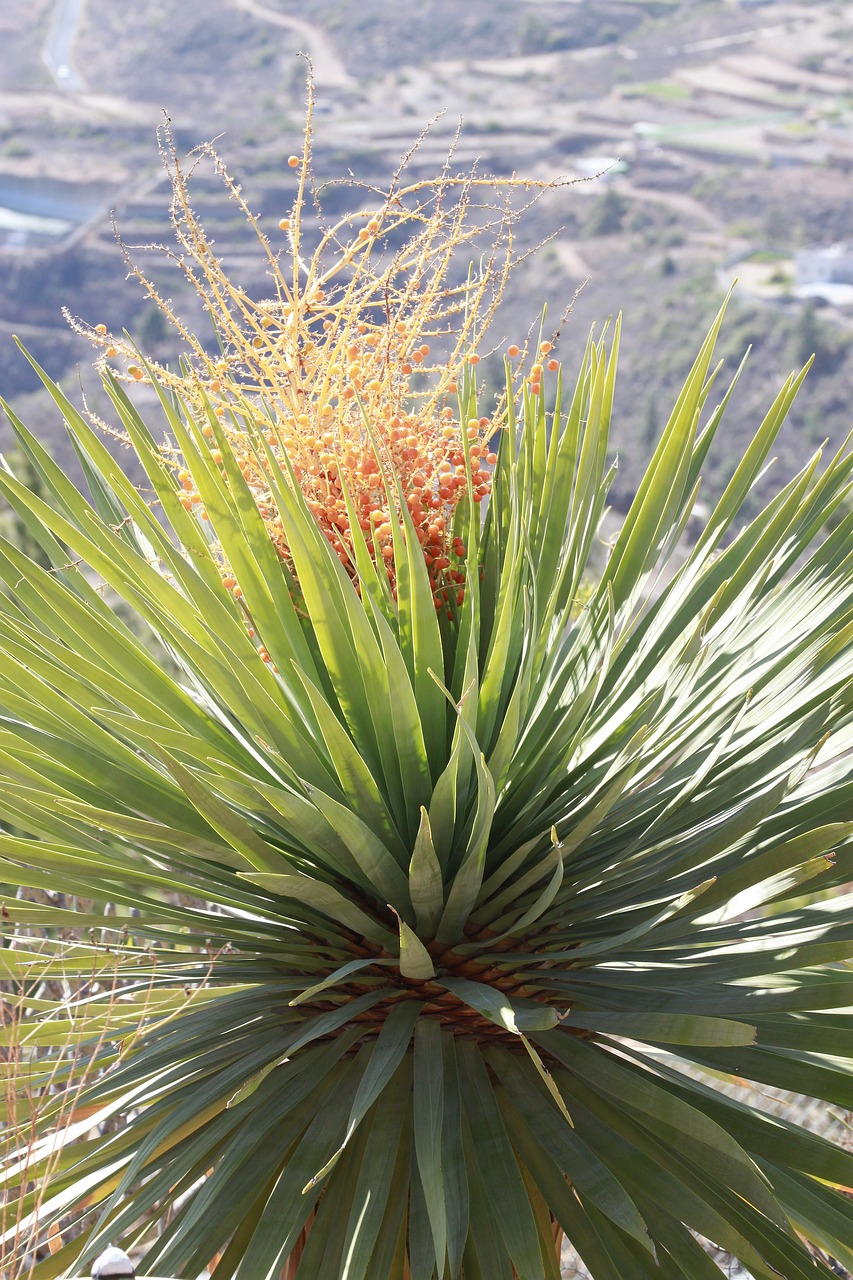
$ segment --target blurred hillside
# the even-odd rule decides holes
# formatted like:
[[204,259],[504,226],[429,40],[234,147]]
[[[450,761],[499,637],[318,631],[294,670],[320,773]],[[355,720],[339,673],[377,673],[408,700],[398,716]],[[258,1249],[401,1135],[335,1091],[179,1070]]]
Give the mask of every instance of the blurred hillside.
[[[799,462],[826,437],[839,445],[853,424],[853,13],[847,3],[740,0],[466,0],[422,0],[418,7],[387,0],[182,0],[136,0],[132,9],[102,0],[34,0],[0,11],[0,391],[63,457],[62,431],[10,337],[17,333],[52,375],[88,383],[89,351],[61,320],[63,303],[88,320],[126,328],[162,357],[171,351],[169,335],[126,272],[110,226],[111,210],[126,244],[169,240],[168,193],[156,148],[155,127],[167,110],[181,149],[213,137],[252,205],[274,226],[292,199],[293,178],[285,159],[299,143],[305,91],[300,49],[313,57],[318,93],[315,133],[317,176],[383,184],[430,117],[443,110],[412,162],[417,173],[440,167],[462,116],[463,130],[453,166],[549,178],[563,172],[587,180],[547,195],[524,223],[531,245],[559,231],[514,278],[493,337],[522,336],[547,300],[554,321],[580,285],[585,284],[561,340],[561,355],[582,344],[589,325],[622,308],[626,326],[615,427],[620,463],[615,498],[624,505],[711,316],[735,274],[740,280],[722,346],[731,370],[748,344],[755,349],[730,412],[729,428],[707,471],[712,493],[790,369],[815,350],[815,368],[780,446],[780,474]],[[238,212],[208,173],[197,186],[206,224],[239,282],[264,294],[263,268]],[[176,273],[161,275],[180,312],[193,314]],[[354,187],[336,187],[326,195],[330,211],[361,198]]]

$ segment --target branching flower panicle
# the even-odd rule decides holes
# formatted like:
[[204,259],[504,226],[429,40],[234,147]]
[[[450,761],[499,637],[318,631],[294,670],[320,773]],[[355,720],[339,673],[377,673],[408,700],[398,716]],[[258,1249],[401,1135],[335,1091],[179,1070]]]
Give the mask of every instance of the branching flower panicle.
[[[177,316],[172,305],[123,248],[130,269],[181,336],[187,349],[180,371],[141,358],[132,341],[68,317],[101,350],[101,366],[127,382],[155,380],[176,392],[219,466],[218,429],[227,440],[280,558],[294,572],[270,469],[299,487],[326,538],[360,591],[355,538],[363,539],[372,562],[386,572],[391,594],[396,599],[395,537],[405,508],[423,552],[437,608],[453,619],[464,598],[467,550],[457,510],[465,495],[479,505],[488,496],[496,456],[490,444],[504,417],[500,408],[491,415],[478,414],[475,397],[460,398],[462,378],[480,362],[480,348],[512,269],[525,254],[517,254],[512,230],[524,208],[557,183],[450,174],[449,163],[438,178],[402,183],[409,152],[385,192],[359,187],[372,203],[326,226],[311,177],[311,91],[303,155],[289,158],[298,182],[292,209],[278,224],[278,237],[268,237],[211,144],[199,146],[185,170],[167,124],[160,131],[161,152],[172,186],[171,216],[179,250],[148,245],[174,262],[199,294],[213,323],[218,350],[209,351]],[[261,243],[272,285],[269,298],[256,300],[230,279],[191,201],[189,187],[197,165],[209,159]],[[164,452],[183,491],[181,503],[203,521],[209,517],[196,487],[193,459],[168,446]],[[240,595],[238,579],[223,557],[223,580]],[[477,264],[460,273],[460,256]]]

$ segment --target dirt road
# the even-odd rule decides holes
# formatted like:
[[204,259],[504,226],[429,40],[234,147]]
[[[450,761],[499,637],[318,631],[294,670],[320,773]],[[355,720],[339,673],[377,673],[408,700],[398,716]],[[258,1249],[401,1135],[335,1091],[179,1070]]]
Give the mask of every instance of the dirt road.
[[67,92],[78,93],[86,90],[86,83],[73,66],[72,53],[84,0],[58,0],[45,43],[42,55],[44,61],[58,86]]
[[263,21],[293,31],[301,42],[303,52],[310,56],[313,64],[315,81],[319,87],[342,87],[350,84],[350,77],[337,53],[324,32],[312,23],[286,15],[255,0],[233,0],[237,7]]

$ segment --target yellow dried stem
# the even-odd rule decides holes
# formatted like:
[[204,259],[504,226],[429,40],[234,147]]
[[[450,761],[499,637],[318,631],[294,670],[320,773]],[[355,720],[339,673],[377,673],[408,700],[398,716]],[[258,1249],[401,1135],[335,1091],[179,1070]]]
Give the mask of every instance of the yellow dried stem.
[[[172,188],[171,219],[179,252],[155,245],[190,281],[210,314],[222,353],[209,353],[123,246],[130,269],[185,343],[185,359],[178,372],[156,361],[141,362],[132,341],[70,319],[102,351],[101,364],[121,380],[144,381],[149,376],[177,393],[189,418],[208,440],[216,462],[209,406],[218,419],[282,560],[289,563],[289,551],[264,466],[254,446],[258,431],[292,472],[327,539],[358,586],[345,492],[350,496],[373,558],[396,590],[391,525],[400,515],[387,496],[382,472],[392,469],[420,539],[439,608],[451,607],[464,589],[466,548],[452,533],[454,508],[467,492],[465,444],[473,455],[473,498],[482,502],[491,484],[489,440],[499,424],[501,412],[466,422],[452,399],[466,361],[474,362],[516,261],[514,223],[541,194],[567,182],[450,174],[449,160],[437,178],[401,182],[412,149],[384,192],[349,182],[373,203],[321,228],[314,252],[307,254],[306,201],[314,194],[311,163],[313,87],[310,82],[302,154],[290,160],[298,172],[296,195],[285,227],[286,247],[277,252],[211,143],[195,148],[185,169],[167,124],[160,131],[161,150]],[[190,181],[199,163],[209,160],[259,242],[272,283],[271,297],[255,299],[233,282],[213,250],[191,201]],[[205,519],[192,478],[193,463],[167,447],[164,452],[184,489],[183,505]],[[460,275],[459,259],[477,264]],[[233,578],[223,557],[223,576]]]

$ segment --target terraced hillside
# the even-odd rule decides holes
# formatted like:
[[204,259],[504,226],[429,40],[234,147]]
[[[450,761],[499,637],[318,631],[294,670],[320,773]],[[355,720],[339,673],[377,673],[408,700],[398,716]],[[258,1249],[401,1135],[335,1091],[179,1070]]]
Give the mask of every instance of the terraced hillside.
[[[312,56],[318,92],[315,140],[319,175],[381,182],[431,117],[441,111],[412,163],[421,172],[441,165],[462,117],[464,127],[453,164],[540,177],[566,173],[584,181],[547,196],[526,223],[531,244],[561,230],[514,279],[495,337],[519,333],[537,318],[542,299],[558,310],[585,281],[561,344],[582,343],[588,324],[624,307],[625,341],[618,438],[620,461],[617,501],[627,500],[636,478],[632,444],[653,439],[698,336],[734,275],[741,276],[726,340],[733,360],[749,342],[757,349],[730,418],[732,437],[748,431],[788,367],[816,349],[815,370],[781,447],[783,467],[827,437],[837,443],[849,432],[853,380],[852,309],[840,294],[808,297],[795,254],[853,237],[853,15],[845,4],[658,0],[543,0],[423,1],[417,8],[387,0],[183,0],[137,0],[132,10],[101,0],[35,0],[0,19],[0,389],[65,445],[41,400],[29,404],[34,379],[10,341],[17,332],[56,375],[90,359],[60,317],[63,302],[88,318],[122,324],[165,351],[170,340],[124,275],[109,213],[130,245],[169,237],[167,196],[153,134],[167,110],[182,147],[213,136],[254,206],[274,225],[291,198],[293,178],[285,162],[299,137],[305,88],[300,50]],[[242,283],[264,290],[263,274],[238,213],[207,176],[199,194],[209,229]],[[357,188],[340,186],[327,193],[329,208],[360,199]],[[712,490],[726,471],[723,459],[708,478]],[[177,279],[167,286],[186,308]]]

